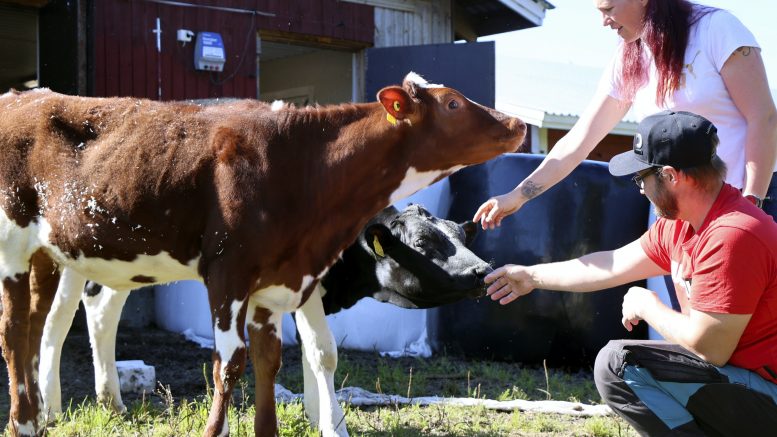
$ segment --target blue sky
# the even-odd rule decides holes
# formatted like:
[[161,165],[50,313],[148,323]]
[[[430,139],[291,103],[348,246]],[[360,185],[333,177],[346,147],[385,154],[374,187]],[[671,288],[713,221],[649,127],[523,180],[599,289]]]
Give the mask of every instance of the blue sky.
[[[615,31],[602,26],[601,15],[593,5],[593,0],[549,0],[556,8],[546,12],[545,20],[542,26],[493,36],[481,40],[496,40],[496,56],[499,61],[509,58],[538,59],[549,61],[602,68],[611,57],[619,39]],[[777,25],[775,21],[777,14],[777,0],[705,0],[701,3],[729,10],[743,22],[753,33],[761,46],[770,87],[777,90]]]

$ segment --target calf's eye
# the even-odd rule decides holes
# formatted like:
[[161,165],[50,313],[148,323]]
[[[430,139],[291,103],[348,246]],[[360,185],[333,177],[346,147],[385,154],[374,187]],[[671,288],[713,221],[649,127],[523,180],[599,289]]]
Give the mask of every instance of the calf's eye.
[[448,108],[451,109],[457,109],[459,106],[459,102],[455,100],[451,100],[448,104]]

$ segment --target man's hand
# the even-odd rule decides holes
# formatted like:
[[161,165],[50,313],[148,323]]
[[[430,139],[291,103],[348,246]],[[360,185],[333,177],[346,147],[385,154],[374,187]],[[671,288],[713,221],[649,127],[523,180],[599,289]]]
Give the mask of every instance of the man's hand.
[[653,292],[644,288],[635,286],[630,288],[624,297],[622,307],[622,324],[629,332],[643,319],[643,315],[642,311],[655,303],[658,299],[657,295]]
[[493,300],[499,300],[500,304],[505,305],[530,292],[535,288],[532,278],[527,267],[516,265],[505,265],[495,270],[485,277],[485,281],[489,286],[487,290],[487,294]]

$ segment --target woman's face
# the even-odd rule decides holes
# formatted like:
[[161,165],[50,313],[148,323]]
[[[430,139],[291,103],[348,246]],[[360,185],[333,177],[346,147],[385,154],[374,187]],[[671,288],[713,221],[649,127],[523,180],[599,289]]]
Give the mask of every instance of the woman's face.
[[594,0],[595,7],[601,12],[603,19],[603,26],[607,26],[617,31],[618,35],[627,43],[633,42],[640,38],[642,34],[644,17],[648,0]]

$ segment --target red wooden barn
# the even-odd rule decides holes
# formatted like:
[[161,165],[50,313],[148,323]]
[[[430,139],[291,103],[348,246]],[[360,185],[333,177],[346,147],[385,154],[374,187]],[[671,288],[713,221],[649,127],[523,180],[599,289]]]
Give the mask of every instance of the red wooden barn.
[[[474,41],[480,36],[540,25],[550,4],[543,0],[123,0],[0,0],[0,89],[44,86],[71,94],[102,96],[133,96],[167,100],[231,97],[249,97],[269,100],[281,98],[301,103],[327,103],[364,100],[367,50],[371,48],[450,43],[456,40]],[[221,72],[195,69],[196,39],[210,33],[220,34],[225,61]]]

